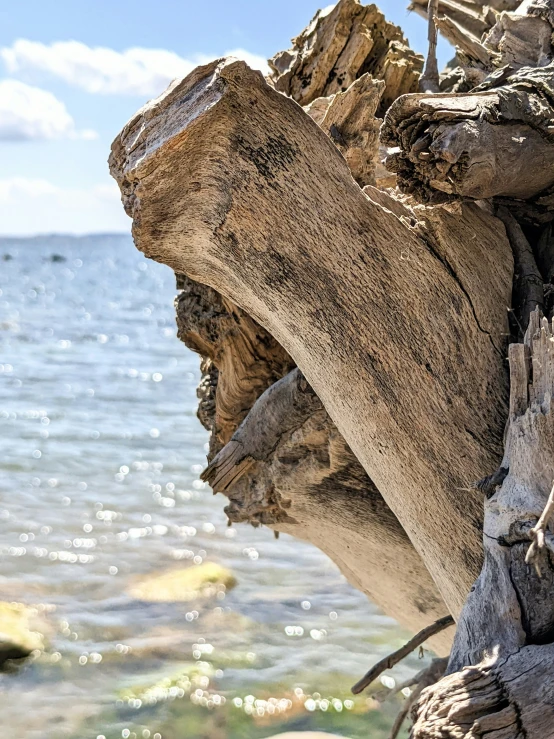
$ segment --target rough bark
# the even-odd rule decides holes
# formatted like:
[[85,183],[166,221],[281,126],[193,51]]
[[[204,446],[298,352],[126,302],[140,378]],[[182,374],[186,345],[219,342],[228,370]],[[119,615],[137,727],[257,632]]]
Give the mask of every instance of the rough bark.
[[410,95],[399,99],[387,112],[381,135],[383,144],[401,149],[387,160],[387,167],[396,172],[400,189],[423,202],[444,202],[460,196],[481,199],[500,196],[522,199],[538,196],[554,184],[554,140],[552,122],[554,115],[554,63],[540,69],[525,68],[503,79],[504,74],[495,76],[471,94]]
[[[458,80],[454,89],[446,88],[441,84],[441,90],[466,92],[496,69],[508,67],[512,72],[526,66],[544,66],[553,59],[552,38],[554,15],[552,0],[500,0],[495,3],[474,2],[470,0],[439,0],[439,10],[437,16],[437,24],[442,35],[456,47],[457,63],[461,65],[457,71]],[[426,16],[427,0],[415,0],[410,7]]]
[[[442,17],[446,17],[454,22],[467,34],[479,39],[494,26],[497,20],[497,14],[493,11],[515,11],[521,3],[521,0],[439,0],[438,14]],[[427,19],[428,0],[413,0],[408,7]]]
[[290,96],[301,105],[307,105],[320,97],[325,97],[346,90],[354,81],[365,73],[369,73],[373,78],[385,81],[385,89],[381,103],[379,113],[383,113],[399,95],[417,91],[420,73],[423,67],[423,57],[412,52],[400,28],[387,21],[376,5],[362,5],[359,0],[339,0],[336,5],[317,13],[305,30],[297,37],[292,40],[293,47],[274,56],[270,61],[271,79],[276,89]]
[[411,224],[378,204],[359,189],[337,149],[300,107],[271,88],[242,62],[217,62],[200,68],[137,114],[114,143],[110,167],[121,187],[125,207],[134,220],[133,233],[137,246],[150,256],[220,291],[263,325],[289,353],[319,395],[335,423],[414,543],[452,612],[456,615],[480,560],[480,500],[460,490],[499,462],[506,389],[502,357],[511,279],[510,248],[500,223],[476,206],[462,206],[458,214],[435,208]]
[[554,601],[551,594],[554,581],[554,538],[550,532],[548,517],[542,535],[546,545],[534,551],[536,569],[527,563],[531,534],[546,505],[554,481],[554,416],[552,406],[554,390],[554,339],[550,323],[536,311],[532,315],[524,344],[510,345],[511,388],[509,424],[506,437],[505,455],[501,466],[505,472],[503,481],[491,491],[485,505],[484,539],[485,559],[482,573],[472,589],[460,618],[448,670],[451,674],[422,694],[413,731],[413,738],[434,736],[464,738],[513,739],[527,737],[548,739],[554,736]]
[[177,286],[180,291],[176,301],[178,336],[188,347],[202,356],[203,379],[199,389],[199,417],[204,426],[211,432],[210,442],[212,455],[227,443],[256,400],[266,389],[294,367],[294,362],[276,340],[245,312],[211,288],[191,280],[181,273],[177,279]]

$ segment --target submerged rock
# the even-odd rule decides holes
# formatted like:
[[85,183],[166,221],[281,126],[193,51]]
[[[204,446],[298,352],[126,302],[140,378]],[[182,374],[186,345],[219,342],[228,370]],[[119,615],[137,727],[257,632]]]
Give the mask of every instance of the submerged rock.
[[39,612],[35,608],[18,603],[0,602],[0,669],[9,660],[18,660],[26,658],[36,651],[43,651],[45,647],[44,635],[32,629]]
[[212,598],[233,588],[237,582],[231,571],[223,566],[210,562],[199,565],[145,576],[130,586],[127,592],[131,597],[148,602],[183,602],[195,600],[201,598]]

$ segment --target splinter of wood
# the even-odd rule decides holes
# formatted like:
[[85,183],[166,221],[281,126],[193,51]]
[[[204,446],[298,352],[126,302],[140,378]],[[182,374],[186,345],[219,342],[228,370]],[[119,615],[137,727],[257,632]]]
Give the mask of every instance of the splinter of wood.
[[534,564],[538,576],[542,577],[540,566],[538,560],[539,553],[546,547],[552,549],[553,547],[547,532],[548,526],[554,513],[554,485],[553,485],[546,505],[535,527],[529,531],[529,535],[533,540],[528,550],[525,560],[527,564]]
[[440,89],[439,82],[439,74],[437,58],[437,31],[436,16],[438,12],[439,4],[439,0],[429,0],[428,7],[428,40],[429,44],[427,57],[423,74],[420,80],[420,92],[438,93]]

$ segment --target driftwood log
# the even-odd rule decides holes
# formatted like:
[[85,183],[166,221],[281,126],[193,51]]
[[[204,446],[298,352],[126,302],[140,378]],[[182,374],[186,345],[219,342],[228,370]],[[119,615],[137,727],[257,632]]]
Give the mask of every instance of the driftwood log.
[[[111,163],[134,221],[133,233],[137,246],[146,254],[216,289],[260,322],[292,356],[318,394],[335,423],[416,546],[450,609],[457,615],[480,562],[480,498],[458,491],[497,465],[501,452],[507,387],[503,359],[512,269],[511,251],[501,223],[476,206],[466,205],[457,217],[442,209],[411,225],[373,201],[357,186],[336,147],[294,101],[276,92],[242,62],[217,62],[201,67],[136,116],[115,143]],[[455,246],[465,231],[470,246],[461,255]]]
[[[199,418],[212,434],[206,481],[229,498],[229,520],[263,525],[310,541],[327,553],[352,583],[408,628],[434,634],[431,646],[442,655],[450,651],[453,633],[425,627],[449,613],[459,622],[445,678],[443,660],[434,663],[414,692],[414,737],[552,738],[554,611],[552,600],[554,538],[548,528],[554,501],[545,507],[554,477],[550,401],[554,384],[553,336],[547,320],[554,307],[554,173],[553,0],[498,1],[442,0],[429,4],[430,53],[422,79],[423,61],[375,6],[342,0],[317,15],[289,50],[273,57],[268,80],[236,60],[218,60],[195,70],[137,113],[114,142],[110,160],[139,250],[173,268],[178,278],[177,316],[180,339],[202,356]],[[457,45],[457,57],[438,81],[434,64],[435,27]],[[417,0],[411,5],[426,13],[428,4]],[[408,703],[392,732],[399,731]]]
[[423,692],[417,711],[413,734],[416,738],[433,737],[527,737],[546,738],[554,736],[554,589],[554,536],[548,531],[548,517],[543,522],[541,545],[529,553],[529,545],[552,488],[554,479],[554,417],[552,403],[554,392],[554,339],[550,323],[537,311],[532,314],[524,343],[510,346],[511,398],[505,452],[501,467],[505,471],[503,482],[491,490],[485,506],[484,538],[485,560],[482,573],[472,589],[460,618],[448,669],[451,674]]
[[[409,628],[421,628],[447,611],[446,607],[426,569],[398,521],[343,439],[299,369],[295,369],[268,389],[258,400],[230,441],[211,462],[203,476],[216,492],[225,492],[231,501],[226,511],[231,521],[262,523],[280,532],[288,533],[315,544],[333,559],[346,577],[387,613]],[[429,640],[429,644],[440,654],[449,652],[453,632],[449,630]]]
[[397,173],[399,187],[423,202],[443,202],[459,196],[481,199],[502,196],[523,200],[533,198],[554,185],[554,63],[540,69],[524,68],[506,78],[502,85],[496,76],[475,91],[467,94],[414,95],[402,97],[392,105],[387,114],[382,133],[383,142],[400,150],[390,156],[386,166]]

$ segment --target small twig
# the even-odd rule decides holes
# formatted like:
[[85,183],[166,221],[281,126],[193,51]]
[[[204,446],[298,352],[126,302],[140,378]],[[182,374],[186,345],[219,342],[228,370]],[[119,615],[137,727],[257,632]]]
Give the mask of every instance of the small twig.
[[527,564],[534,564],[539,579],[542,575],[539,563],[539,553],[546,547],[551,549],[551,542],[546,541],[547,537],[550,538],[547,531],[550,520],[554,514],[554,483],[544,509],[535,527],[530,530],[529,535],[533,540],[527,552],[526,559]]
[[429,44],[427,57],[423,74],[420,80],[420,88],[421,92],[436,93],[440,92],[440,82],[437,57],[437,27],[435,18],[438,12],[439,4],[439,0],[429,0],[427,12],[428,16],[428,38]]
[[380,661],[367,672],[351,689],[353,694],[359,694],[385,671],[392,668],[431,637],[451,626],[455,623],[453,618],[449,615],[440,619],[426,627],[417,634],[403,646]]
[[406,699],[396,717],[390,732],[389,739],[397,739],[397,738],[408,715],[411,708],[418,699],[425,686],[423,685],[418,685]]
[[449,658],[434,658],[429,665],[407,681],[399,684],[392,689],[388,691],[381,697],[378,693],[374,696],[377,701],[382,702],[392,695],[396,694],[402,691],[406,688],[411,688],[416,686],[407,697],[398,714],[391,729],[389,739],[396,739],[412,707],[417,701],[420,695],[423,690],[439,681],[443,676],[446,670],[448,664]]

